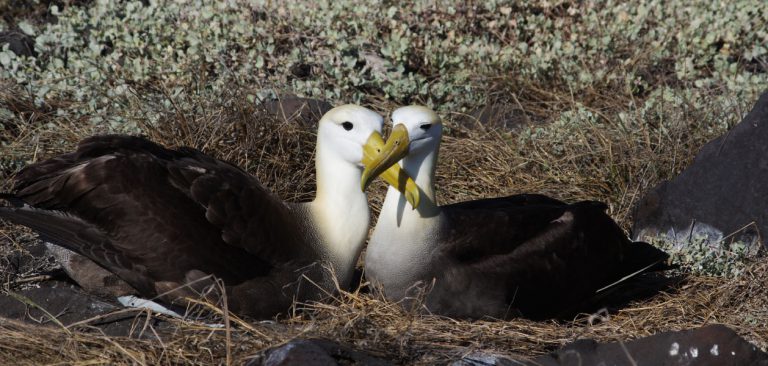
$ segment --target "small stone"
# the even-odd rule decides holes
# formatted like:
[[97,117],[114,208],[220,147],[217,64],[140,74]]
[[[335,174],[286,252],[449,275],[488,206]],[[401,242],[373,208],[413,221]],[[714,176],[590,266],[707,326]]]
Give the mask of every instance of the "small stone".
[[336,366],[338,364],[324,349],[309,341],[305,340],[296,340],[270,351],[263,365],[268,366],[308,365],[326,366]]

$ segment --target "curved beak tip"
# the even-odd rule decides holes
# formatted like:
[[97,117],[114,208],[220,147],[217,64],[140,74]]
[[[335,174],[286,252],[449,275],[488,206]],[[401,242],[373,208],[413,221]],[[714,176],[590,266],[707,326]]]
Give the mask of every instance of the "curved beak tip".
[[361,179],[361,187],[364,191],[373,179],[383,174],[394,166],[399,165],[396,163],[408,153],[408,135],[403,126],[396,126],[386,143],[378,132],[372,133],[363,148],[363,163],[365,167]]
[[370,178],[369,175],[364,172],[363,176],[361,178],[360,186],[362,191],[364,192],[368,187],[373,179]]
[[418,187],[415,191],[413,190],[406,190],[405,194],[406,198],[406,199],[411,205],[413,210],[414,210],[418,207],[419,203],[419,198]]
[[379,133],[373,133],[364,147],[364,152],[363,163],[365,168],[361,177],[361,189],[364,191],[377,176],[381,176],[388,184],[392,186],[405,195],[406,199],[415,210],[419,204],[419,188],[410,176],[402,169],[397,162],[406,156],[409,150],[409,138],[407,130],[403,124],[396,124],[385,144]]

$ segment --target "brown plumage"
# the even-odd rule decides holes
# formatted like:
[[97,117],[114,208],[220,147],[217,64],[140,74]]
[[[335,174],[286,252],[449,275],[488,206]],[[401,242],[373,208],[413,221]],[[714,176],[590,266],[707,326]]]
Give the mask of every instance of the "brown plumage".
[[422,189],[420,203],[414,210],[410,207],[401,193],[390,187],[368,246],[365,263],[366,276],[392,300],[411,299],[423,289],[427,291],[424,305],[431,312],[454,317],[471,318],[506,318],[520,315],[531,318],[566,317],[577,311],[603,288],[663,261],[667,255],[646,243],[630,241],[618,225],[605,213],[606,205],[600,202],[586,201],[570,204],[541,195],[527,194],[470,201],[441,206],[435,201],[434,177],[442,126],[439,117],[432,111],[423,107],[404,107],[393,112],[394,129],[382,153],[387,153],[390,146],[409,146],[409,153],[401,162],[404,169]]
[[[72,250],[89,258],[130,285],[142,297],[173,301],[212,290],[213,275],[225,284],[230,310],[253,317],[266,318],[288,310],[294,299],[312,300],[333,289],[332,269],[343,287],[347,286],[368,227],[367,201],[359,186],[362,170],[361,160],[368,136],[379,135],[383,118],[374,112],[358,106],[341,106],[329,112],[319,123],[318,142],[318,171],[318,198],[322,194],[323,202],[285,203],[262,186],[256,179],[234,165],[213,158],[191,148],[168,149],[139,137],[115,136],[96,136],[83,140],[75,151],[27,167],[17,175],[14,193],[1,196],[14,205],[0,208],[0,217],[32,228],[46,241]],[[348,210],[353,218],[343,216]],[[312,281],[301,281],[304,276]]]
[[590,201],[567,204],[545,196],[524,194],[512,196],[464,202],[440,207],[445,220],[436,241],[441,243],[438,249],[432,252],[423,279],[436,279],[426,304],[429,309],[442,314],[460,317],[489,316],[499,318],[522,316],[531,318],[568,317],[580,310],[602,287],[666,258],[662,252],[645,243],[630,242],[625,234],[605,212],[606,207],[603,203]]
[[[276,313],[275,309],[287,309],[295,292],[294,288],[281,289],[282,284],[293,282],[297,276],[293,272],[310,264],[320,256],[303,244],[301,233],[294,230],[298,226],[288,206],[267,191],[252,177],[236,167],[209,157],[193,149],[168,150],[141,138],[118,136],[99,136],[84,140],[76,151],[27,167],[16,176],[15,199],[21,206],[14,209],[4,208],[0,215],[37,231],[44,240],[81,253],[125,280],[143,296],[154,297],[178,287],[180,292],[168,294],[167,299],[195,295],[211,282],[204,280],[184,289],[183,284],[214,274],[230,285],[232,294],[240,292],[238,284],[252,289],[249,280],[269,275],[274,278],[261,284],[261,288],[277,296],[263,299],[265,313]],[[237,295],[230,301],[233,311],[244,311],[237,300]],[[280,242],[281,245],[259,245],[265,242]]]

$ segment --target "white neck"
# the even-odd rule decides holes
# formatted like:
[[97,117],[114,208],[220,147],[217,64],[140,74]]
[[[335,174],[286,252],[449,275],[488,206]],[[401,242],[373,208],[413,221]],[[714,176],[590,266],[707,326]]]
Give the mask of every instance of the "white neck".
[[415,211],[398,190],[390,186],[383,205],[366,253],[365,264],[366,275],[374,284],[383,286],[387,297],[399,299],[406,295],[401,290],[407,289],[416,281],[422,278],[429,269],[423,265],[428,262],[433,249],[437,243],[442,221],[435,197],[434,183],[435,165],[438,153],[436,147],[421,154],[411,153],[400,162],[404,170],[411,176],[421,189],[419,206]]
[[387,213],[386,220],[396,219],[398,228],[405,217],[405,220],[416,218],[430,218],[439,214],[439,209],[435,193],[434,181],[436,164],[438,157],[439,143],[431,149],[426,146],[420,153],[411,153],[404,158],[400,163],[402,167],[414,180],[420,189],[420,203],[416,211],[408,204],[404,195],[394,187],[389,186],[388,190],[382,210],[382,214]]
[[330,149],[324,146],[318,140],[316,162],[316,175],[317,183],[316,198],[309,205],[319,237],[318,247],[325,259],[333,265],[339,284],[343,287],[348,286],[356,263],[361,251],[367,235],[370,218],[366,194],[360,189],[360,183],[362,172],[361,168],[340,160]]

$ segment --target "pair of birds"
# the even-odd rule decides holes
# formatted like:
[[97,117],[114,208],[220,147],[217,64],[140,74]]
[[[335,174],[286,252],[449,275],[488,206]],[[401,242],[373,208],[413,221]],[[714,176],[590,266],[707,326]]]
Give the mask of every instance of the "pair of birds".
[[256,179],[239,168],[190,148],[167,149],[142,138],[122,136],[95,136],[82,141],[76,151],[28,166],[17,175],[14,192],[0,195],[8,204],[0,207],[0,217],[34,229],[58,255],[69,275],[89,289],[118,296],[128,292],[170,303],[202,295],[220,298],[224,289],[230,311],[256,318],[269,318],[287,311],[295,301],[318,300],[338,287],[348,288],[368,233],[369,211],[365,187],[380,175],[390,186],[365,256],[365,276],[391,300],[422,298],[428,311],[463,318],[526,316],[539,318],[553,316],[593,296],[601,288],[664,260],[667,255],[645,243],[630,241],[597,201],[569,204],[541,195],[519,195],[439,206],[435,194],[434,180],[442,129],[441,119],[432,110],[419,106],[400,107],[392,115],[394,127],[386,143],[381,136],[383,118],[371,110],[352,104],[331,109],[319,120],[316,150],[317,197],[309,203],[285,203],[265,189]]

